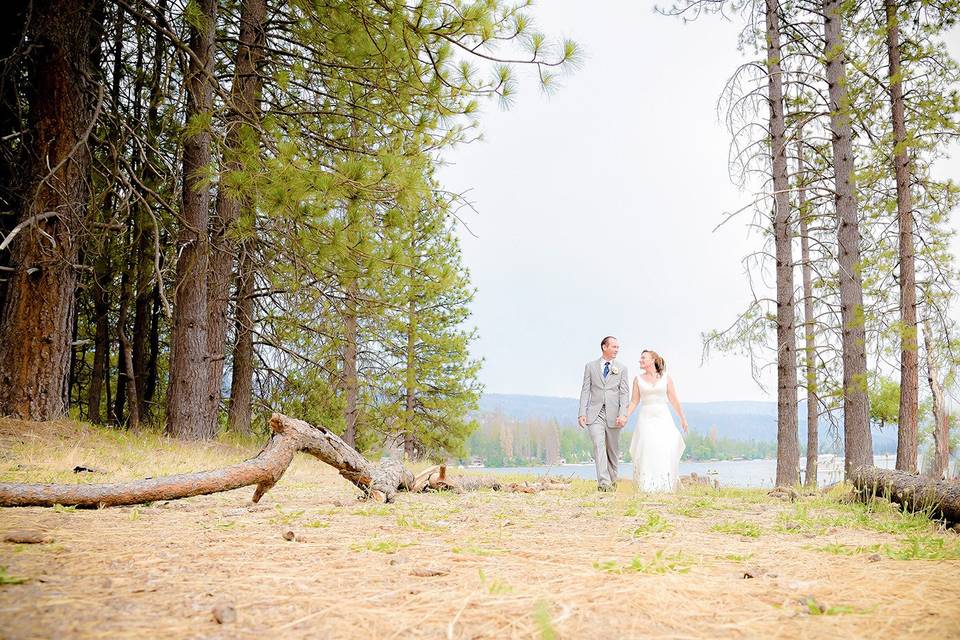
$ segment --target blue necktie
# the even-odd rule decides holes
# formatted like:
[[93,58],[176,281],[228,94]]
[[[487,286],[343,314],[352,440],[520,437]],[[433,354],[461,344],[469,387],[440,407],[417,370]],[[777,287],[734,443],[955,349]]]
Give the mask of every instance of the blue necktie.
[[603,373],[603,377],[606,378],[609,372],[610,364],[609,362],[606,362],[604,366]]

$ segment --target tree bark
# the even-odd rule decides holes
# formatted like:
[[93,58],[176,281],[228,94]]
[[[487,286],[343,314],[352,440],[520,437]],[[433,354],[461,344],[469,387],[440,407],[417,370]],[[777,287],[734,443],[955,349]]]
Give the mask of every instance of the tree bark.
[[819,402],[817,384],[815,326],[810,252],[809,246],[805,175],[803,171],[803,144],[802,136],[798,146],[798,214],[801,239],[801,269],[804,300],[804,333],[805,337],[807,424],[807,447],[805,477],[805,486],[814,488],[818,485],[818,452]]
[[177,243],[176,291],[171,336],[170,379],[167,398],[167,434],[182,439],[210,439],[215,433],[210,415],[210,368],[207,350],[208,297],[207,272],[209,261],[209,242],[208,233],[210,190],[203,174],[211,160],[211,134],[205,120],[211,118],[213,109],[214,51],[217,0],[197,0],[202,25],[191,26],[190,47],[192,53],[185,81],[187,89],[187,125],[197,128],[185,137],[183,145],[183,191],[180,227]]
[[897,470],[882,469],[871,466],[863,466],[854,471],[852,478],[854,486],[865,497],[881,495],[911,511],[929,511],[931,517],[944,519],[952,523],[960,523],[960,482],[921,478],[914,474]]
[[[22,179],[22,146],[18,144],[16,134],[22,130],[20,90],[16,81],[16,70],[24,54],[23,43],[29,5],[25,0],[19,0],[6,6],[4,17],[0,24],[0,74],[5,80],[0,83],[0,138],[10,141],[0,145],[0,212],[9,212],[20,211],[20,183]],[[6,270],[10,265],[9,251],[3,249],[0,253],[0,316],[2,319],[8,279]],[[16,216],[0,213],[0,237],[4,238],[17,224]]]
[[137,411],[139,416],[146,418],[149,410],[145,393],[146,380],[148,376],[149,338],[152,287],[154,278],[154,266],[151,254],[150,240],[154,231],[149,216],[144,210],[148,206],[141,202],[137,216],[135,227],[135,282],[134,318],[131,343],[129,347],[132,355],[133,380],[137,389]]
[[[235,227],[244,207],[251,218],[253,203],[239,195],[226,179],[221,179],[213,222],[210,264],[208,273],[209,317],[207,340],[207,350],[210,355],[209,406],[207,413],[213,422],[210,428],[215,431],[220,404],[226,347],[229,301],[234,260],[237,250]],[[233,82],[231,92],[231,111],[226,123],[227,129],[222,172],[224,178],[243,170],[243,164],[240,156],[250,144],[249,137],[254,136],[259,146],[259,134],[261,77],[259,72],[266,42],[266,0],[245,0],[241,11],[238,44]]]
[[[155,226],[149,203],[150,195],[144,192],[136,210],[134,233],[136,264],[135,308],[132,341],[133,367],[138,399],[138,416],[146,420],[151,408],[152,394],[148,380],[154,373],[150,367],[150,346],[152,318],[152,304],[157,278],[154,253],[159,250],[155,235],[158,231]],[[159,109],[163,99],[161,83],[164,57],[164,36],[154,32],[153,48],[145,129],[145,134],[148,141],[145,151],[146,159],[143,170],[142,182],[155,191],[159,180],[156,169],[159,120]],[[166,0],[158,0],[157,11],[161,16],[166,14]]]
[[224,469],[170,476],[127,483],[70,485],[44,484],[0,484],[0,506],[52,506],[57,504],[92,507],[124,505],[210,494],[252,485],[258,485],[252,500],[256,503],[281,477],[297,451],[303,451],[338,469],[341,475],[363,491],[367,497],[383,502],[391,502],[399,490],[408,490],[413,486],[414,476],[397,461],[390,459],[379,465],[372,464],[331,431],[279,414],[273,414],[269,424],[273,434],[267,445],[256,457]]
[[119,338],[121,335],[125,336],[127,315],[127,310],[129,306],[130,290],[130,265],[125,259],[120,262],[123,272],[120,282],[119,308],[117,326],[118,350],[116,394],[112,411],[112,423],[118,426],[125,425],[124,415],[129,395],[129,383],[135,383],[127,369],[126,364],[128,359],[132,360],[132,354],[129,353],[130,345],[128,340]]
[[923,325],[926,352],[927,368],[927,379],[931,391],[932,401],[934,452],[933,462],[926,475],[936,479],[946,479],[949,469],[950,454],[949,421],[945,405],[944,390],[939,380],[939,373],[937,363],[937,354],[929,319]]
[[235,343],[234,349],[230,401],[228,415],[228,429],[236,433],[247,434],[251,432],[253,357],[254,287],[255,279],[252,240],[244,243],[238,266]]
[[899,233],[901,344],[901,371],[896,469],[914,473],[917,463],[918,397],[919,385],[916,307],[916,283],[913,235],[913,215],[910,188],[910,169],[905,120],[900,58],[900,42],[896,1],[884,0],[887,24],[888,72],[894,142],[892,153],[896,186]]
[[405,405],[404,454],[407,459],[413,460],[417,458],[416,440],[414,433],[416,398],[416,343],[417,321],[416,305],[414,300],[410,300],[408,304],[407,316],[407,335],[405,381]]
[[149,340],[149,356],[147,364],[147,377],[143,394],[145,404],[149,405],[153,403],[159,379],[160,328],[161,306],[160,283],[155,281],[152,296],[152,307]]
[[86,217],[90,155],[87,139],[95,114],[94,96],[98,95],[92,79],[96,76],[90,53],[98,46],[96,20],[101,0],[35,0],[29,29],[31,45],[29,123],[23,144],[27,150],[25,187],[20,200],[19,223],[27,225],[14,240],[10,257],[11,268],[0,327],[0,413],[37,421],[57,418],[65,414],[70,356],[71,321],[76,289],[77,230]]
[[[137,409],[141,419],[146,420],[151,411],[156,380],[156,354],[153,344],[159,310],[155,300],[159,292],[156,262],[162,260],[161,242],[155,234],[159,233],[149,203],[152,196],[145,192],[137,206],[134,230],[134,240],[136,247],[136,300],[133,321],[133,368],[139,402]],[[158,191],[160,179],[157,171],[160,121],[160,107],[164,100],[162,82],[165,57],[164,53],[165,37],[154,31],[146,121],[144,128],[147,140],[142,182],[154,191]],[[158,0],[156,7],[157,15],[167,16],[167,0]]]
[[840,306],[841,304],[844,417],[845,475],[848,478],[857,467],[873,465],[872,439],[869,426],[869,399],[867,393],[867,382],[863,294],[860,273],[859,223],[856,197],[854,190],[854,156],[842,26],[842,3],[838,0],[826,0],[823,4],[826,71],[829,93],[830,124],[835,178],[835,198],[838,221],[838,253]]
[[776,252],[778,421],[776,486],[791,486],[799,484],[799,452],[797,416],[797,370],[792,239],[790,224],[789,182],[787,163],[780,38],[779,8],[777,0],[766,0],[766,26],[769,118],[774,208],[773,225]]
[[[104,246],[95,265],[91,290],[95,322],[94,357],[90,382],[87,391],[87,419],[96,424],[102,423],[101,402],[104,386],[110,387],[109,372],[110,353],[109,322],[108,316],[109,302],[107,284],[110,272],[110,238],[104,238]],[[109,413],[110,394],[107,392],[107,412]]]
[[343,383],[345,397],[344,414],[345,422],[344,441],[352,447],[356,446],[356,425],[358,397],[357,345],[358,339],[357,317],[353,295],[355,289],[351,288],[347,293],[344,317]]
[[[139,428],[140,416],[132,348],[126,332],[129,301],[129,293],[126,288],[121,292],[120,306],[118,314],[117,331],[120,348],[120,359],[118,363],[118,400],[121,395],[119,380],[123,378],[128,410],[127,427],[135,430]],[[118,408],[115,415],[118,424],[122,424],[122,405],[118,402]]]

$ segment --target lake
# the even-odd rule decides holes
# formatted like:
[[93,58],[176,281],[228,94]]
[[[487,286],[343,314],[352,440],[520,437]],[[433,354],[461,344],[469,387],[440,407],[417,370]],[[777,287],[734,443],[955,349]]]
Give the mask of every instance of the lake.
[[[776,459],[759,459],[759,460],[681,461],[679,469],[681,475],[688,475],[692,473],[717,479],[722,487],[773,488],[776,471]],[[568,464],[550,467],[546,466],[530,467],[475,468],[470,470],[494,473],[515,474],[525,474],[540,476],[547,474],[559,476],[588,479],[596,479],[594,463],[588,464]],[[843,456],[824,454],[819,456],[818,469],[818,486],[822,487],[843,480]],[[874,455],[875,466],[882,468],[895,468],[895,454]],[[626,462],[620,464],[620,479],[632,479],[632,463]],[[801,464],[805,464],[805,459],[801,458]]]

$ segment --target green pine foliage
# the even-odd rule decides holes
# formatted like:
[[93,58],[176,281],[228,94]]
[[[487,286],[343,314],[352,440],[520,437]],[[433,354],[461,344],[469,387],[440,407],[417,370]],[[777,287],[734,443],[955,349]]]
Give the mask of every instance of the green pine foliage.
[[[70,402],[75,415],[124,425],[120,388],[126,379],[117,339],[121,328],[146,346],[134,354],[138,392],[148,404],[142,420],[162,424],[170,357],[169,341],[183,177],[178,171],[184,135],[204,130],[211,133],[212,161],[203,171],[214,217],[218,195],[228,194],[243,204],[238,219],[225,229],[236,281],[227,313],[232,330],[223,349],[225,389],[235,364],[232,345],[238,331],[240,266],[253,275],[253,426],[262,431],[270,412],[282,411],[342,433],[347,429],[348,390],[355,390],[355,443],[362,450],[375,450],[401,437],[415,453],[439,458],[459,454],[473,429],[481,363],[468,353],[477,331],[469,325],[469,307],[474,291],[457,242],[458,224],[451,212],[459,197],[447,193],[434,177],[443,150],[478,138],[481,104],[510,104],[519,95],[518,68],[531,68],[544,91],[556,87],[556,74],[576,66],[580,54],[575,42],[554,40],[534,30],[528,1],[362,2],[355,0],[268,0],[255,116],[238,123],[232,93],[242,15],[250,0],[217,2],[213,110],[184,121],[183,84],[190,29],[201,19],[196,3],[146,1],[133,10],[106,3],[97,79],[104,92],[98,121],[91,134],[90,215],[77,239],[82,244]],[[351,349],[356,353],[355,368],[346,365]],[[16,96],[27,105],[30,93]]]
[[382,392],[392,400],[385,417],[405,442],[408,452],[440,458],[463,455],[463,443],[477,425],[468,415],[476,410],[482,388],[477,378],[482,363],[469,355],[469,346],[477,332],[464,326],[470,316],[469,305],[475,293],[469,282],[469,275],[462,263],[461,254],[447,200],[434,191],[417,205],[399,214],[402,231],[396,238],[401,247],[398,261],[383,273],[384,296],[392,302],[387,318],[384,346],[391,359]]

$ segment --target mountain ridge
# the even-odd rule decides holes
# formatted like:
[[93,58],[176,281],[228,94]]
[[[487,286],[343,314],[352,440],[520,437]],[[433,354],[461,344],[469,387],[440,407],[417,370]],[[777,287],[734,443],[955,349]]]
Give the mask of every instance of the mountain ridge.
[[[737,440],[775,442],[777,434],[777,403],[770,401],[748,401],[724,400],[709,402],[683,402],[683,408],[691,429],[703,434],[716,433],[717,437]],[[556,420],[560,428],[576,428],[579,401],[575,398],[518,394],[487,393],[482,396],[479,403],[479,412],[488,414],[499,411],[509,418],[522,421],[527,419]],[[827,417],[822,415],[818,429],[822,453],[825,449],[835,451],[839,449],[840,440],[837,436],[842,432],[842,425],[833,426]],[[896,450],[896,427],[888,428],[882,431],[872,428],[875,453],[885,453]],[[801,400],[798,410],[798,434],[801,444],[806,441],[806,404]],[[632,430],[635,418],[628,423],[627,429]]]

